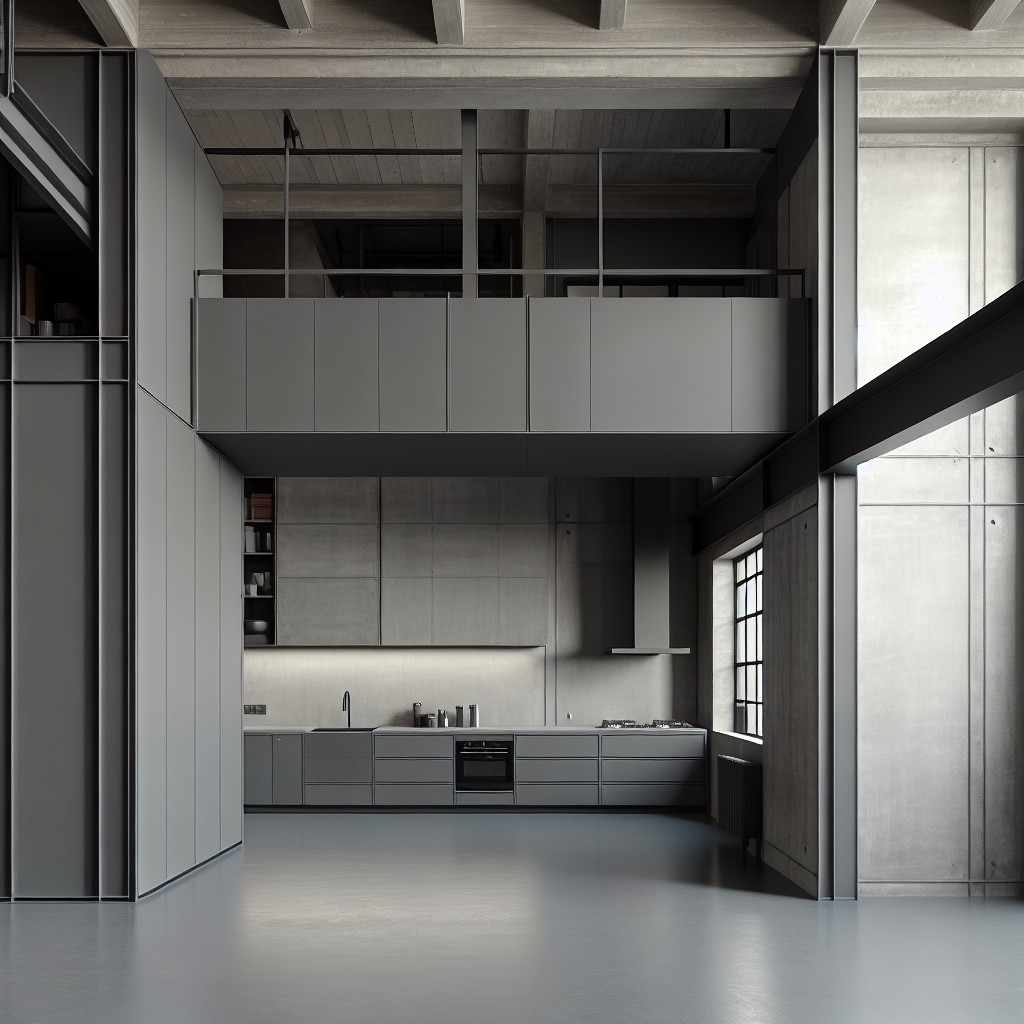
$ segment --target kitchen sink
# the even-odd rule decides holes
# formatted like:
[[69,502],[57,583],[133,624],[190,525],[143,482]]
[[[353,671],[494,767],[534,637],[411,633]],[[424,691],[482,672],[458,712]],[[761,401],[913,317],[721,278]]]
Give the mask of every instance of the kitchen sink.
[[371,732],[377,727],[315,727],[308,730],[311,732]]

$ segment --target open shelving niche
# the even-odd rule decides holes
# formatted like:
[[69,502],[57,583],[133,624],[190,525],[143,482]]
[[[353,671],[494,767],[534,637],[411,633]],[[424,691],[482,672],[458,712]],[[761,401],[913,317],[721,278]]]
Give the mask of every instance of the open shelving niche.
[[[242,587],[244,614],[243,619],[243,641],[245,647],[272,646],[276,644],[276,537],[275,530],[276,508],[275,479],[263,477],[246,477],[243,482],[243,556]],[[254,622],[266,622],[266,631],[257,631],[250,626]],[[251,592],[255,585],[256,593]]]

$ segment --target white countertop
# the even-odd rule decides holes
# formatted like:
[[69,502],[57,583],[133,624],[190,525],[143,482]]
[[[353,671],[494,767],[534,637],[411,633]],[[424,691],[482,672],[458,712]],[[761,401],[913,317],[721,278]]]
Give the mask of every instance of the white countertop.
[[[441,733],[465,735],[503,733],[593,733],[654,735],[668,733],[706,732],[701,728],[605,728],[586,726],[507,726],[465,727],[446,727],[427,729],[413,727],[391,726],[376,727],[372,731],[380,733],[399,734]],[[315,728],[325,729],[324,727],[261,725],[244,725],[244,733],[267,733],[290,734],[311,732]],[[353,727],[353,731],[370,731],[370,727]]]

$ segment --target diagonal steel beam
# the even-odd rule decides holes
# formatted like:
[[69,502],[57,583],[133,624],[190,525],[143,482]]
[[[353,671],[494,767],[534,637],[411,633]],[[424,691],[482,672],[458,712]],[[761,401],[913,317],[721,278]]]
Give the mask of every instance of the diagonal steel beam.
[[441,45],[462,45],[465,40],[465,0],[432,0],[437,42]]
[[287,27],[294,32],[305,33],[312,32],[314,25],[314,0],[279,0],[280,7]]
[[819,37],[821,45],[829,47],[842,47],[851,46],[873,7],[876,0],[820,0],[819,11]]
[[599,26],[600,30],[615,29],[624,29],[628,0],[600,0],[600,17]]
[[93,24],[103,41],[108,47],[127,48],[137,48],[139,39],[139,0],[78,0],[81,6]]
[[1016,9],[1020,6],[1021,0],[971,0],[969,16],[970,29],[977,31],[992,30],[998,30]]

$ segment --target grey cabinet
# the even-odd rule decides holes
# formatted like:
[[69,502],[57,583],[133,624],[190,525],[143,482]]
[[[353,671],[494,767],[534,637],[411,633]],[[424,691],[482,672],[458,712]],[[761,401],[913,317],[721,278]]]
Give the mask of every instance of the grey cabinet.
[[200,430],[213,432],[242,431],[246,430],[246,299],[200,299],[198,310],[199,330],[198,353],[198,424]]
[[452,735],[439,733],[438,735],[414,735],[410,734],[374,735],[374,758],[399,757],[426,758],[447,757],[454,758],[454,741]]
[[601,736],[601,804],[609,806],[674,806],[701,808],[706,805],[706,734],[702,731],[689,733],[627,733]]
[[451,301],[449,311],[449,419],[451,431],[514,432],[526,430],[526,404],[527,376],[525,304],[522,299],[460,299]]
[[599,786],[595,784],[542,784],[525,783],[515,785],[516,806],[597,806],[599,802]]
[[273,735],[273,758],[272,773],[273,805],[298,805],[302,803],[302,736],[297,734]]
[[534,759],[517,759],[515,767],[515,777],[518,782],[537,783],[598,782],[599,773],[598,766],[599,762],[595,759],[561,758],[538,758]]
[[595,733],[568,733],[564,735],[540,734],[516,734],[516,757],[521,758],[535,757],[546,758],[556,758],[597,757],[599,752],[599,735]]
[[372,734],[367,732],[348,733],[307,733],[302,736],[303,804],[309,806],[371,806],[373,790]]
[[447,375],[446,371],[447,315],[445,299],[397,299],[381,303],[379,309],[379,404],[381,431],[444,432],[447,424]]
[[452,734],[418,735],[410,734],[374,735],[374,804],[385,806],[454,806],[454,740]]
[[247,299],[246,427],[247,431],[312,431],[314,427],[314,299]]
[[319,431],[377,431],[379,427],[378,388],[378,300],[349,298],[314,300],[315,370],[315,429]]
[[452,759],[390,759],[378,758],[375,768],[375,781],[379,783],[454,783],[454,765]]
[[704,757],[705,747],[705,737],[703,732],[695,733],[652,732],[643,734],[630,733],[615,735],[603,735],[601,751],[603,757],[647,758],[658,757]]
[[532,298],[529,303],[529,346],[530,430],[542,432],[586,432],[590,430],[591,316],[590,299],[560,298]]
[[250,806],[271,805],[273,801],[273,736],[268,734],[247,734],[244,738],[244,803]]

